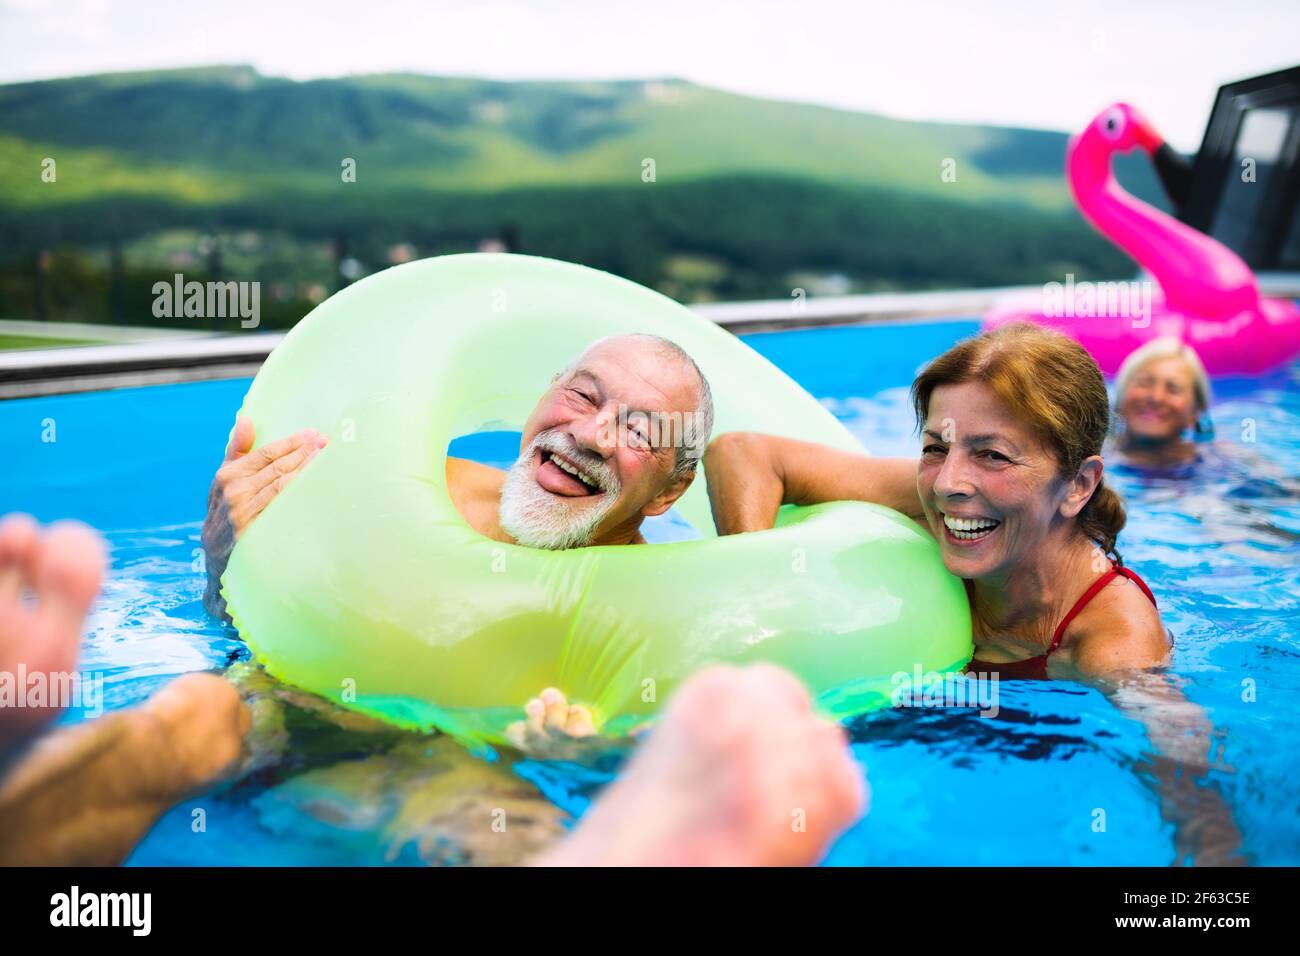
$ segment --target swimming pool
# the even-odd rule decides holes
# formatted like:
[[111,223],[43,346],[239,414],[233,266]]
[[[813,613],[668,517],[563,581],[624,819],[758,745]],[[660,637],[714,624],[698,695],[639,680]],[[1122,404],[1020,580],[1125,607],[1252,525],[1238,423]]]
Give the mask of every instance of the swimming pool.
[[[1190,476],[1147,477],[1116,468],[1113,479],[1129,505],[1130,523],[1120,540],[1125,559],[1151,583],[1176,642],[1172,669],[1212,724],[1222,752],[1207,781],[1221,790],[1243,836],[1243,851],[1256,865],[1300,864],[1300,613],[1300,365],[1262,380],[1216,382],[1215,439],[1224,448]],[[974,710],[888,710],[852,723],[854,754],[870,770],[872,813],[838,841],[827,859],[830,864],[1169,864],[1174,858],[1171,825],[1163,820],[1147,765],[1148,734],[1097,692],[1071,683],[1004,683],[997,718],[980,718]],[[104,707],[129,707],[181,672],[224,666],[246,655],[240,640],[204,613],[199,534],[207,487],[248,380],[232,380],[0,402],[0,511],[24,510],[45,521],[74,516],[104,530],[112,551],[112,572],[86,635],[81,669],[104,674]],[[536,826],[551,825],[555,806],[578,815],[617,763],[610,759],[588,764],[531,761],[473,771],[468,757],[446,775],[476,790],[469,804],[432,782],[447,764],[446,744],[407,735],[345,731],[301,708],[289,707],[276,733],[290,742],[282,759],[172,809],[131,856],[133,864],[396,864],[491,859],[490,852],[458,846],[451,831],[503,799],[536,806]],[[745,339],[816,395],[876,454],[916,453],[906,389],[919,365],[978,327],[972,319],[939,322],[754,334]],[[459,452],[492,460],[511,455],[506,439]],[[679,535],[667,524],[656,530],[659,541]],[[1094,827],[1097,809],[1105,810],[1106,830]]]

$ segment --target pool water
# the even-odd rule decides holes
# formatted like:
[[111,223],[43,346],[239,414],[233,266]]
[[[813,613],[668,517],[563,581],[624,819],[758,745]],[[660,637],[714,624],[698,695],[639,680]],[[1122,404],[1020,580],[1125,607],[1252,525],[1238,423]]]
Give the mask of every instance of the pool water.
[[[1200,784],[1220,793],[1242,835],[1242,853],[1256,865],[1300,864],[1300,502],[1300,365],[1263,379],[1216,382],[1215,437],[1189,475],[1152,476],[1114,467],[1111,479],[1127,500],[1130,520],[1120,545],[1126,561],[1149,581],[1176,642],[1170,671],[1213,727],[1214,763]],[[885,710],[850,723],[853,750],[873,786],[872,812],[832,847],[829,864],[1168,864],[1176,861],[1172,825],[1162,818],[1146,729],[1096,690],[1063,681],[1003,683],[995,719],[967,709]],[[103,530],[111,548],[112,571],[86,634],[81,669],[103,674],[105,708],[131,706],[182,672],[228,667],[250,671],[238,636],[205,614],[199,535],[208,486],[248,380],[236,380],[0,402],[0,512],[24,510],[44,521],[73,516]],[[571,761],[487,761],[458,752],[446,740],[342,726],[304,700],[285,694],[279,720],[265,735],[279,744],[256,771],[176,806],[148,835],[128,861],[135,864],[394,864],[505,861],[509,855],[459,833],[485,830],[486,814],[506,801],[538,841],[580,814],[618,766],[618,754]],[[912,456],[918,450],[906,390],[918,366],[977,328],[971,319],[942,322],[757,334],[744,339],[822,400],[874,453]],[[512,436],[483,436],[454,451],[498,463],[513,458]],[[668,518],[652,530],[654,541],[682,537],[685,529]],[[86,719],[74,710],[62,722]]]

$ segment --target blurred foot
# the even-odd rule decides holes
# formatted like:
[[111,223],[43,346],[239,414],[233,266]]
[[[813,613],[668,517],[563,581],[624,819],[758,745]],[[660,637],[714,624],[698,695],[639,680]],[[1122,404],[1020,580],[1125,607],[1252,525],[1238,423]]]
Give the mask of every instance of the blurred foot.
[[251,726],[251,715],[234,686],[216,674],[193,673],[177,678],[138,708],[141,724],[138,729],[156,750],[147,779],[160,799],[170,805],[189,793],[207,786],[221,777],[241,756],[244,738]]
[[867,793],[860,767],[852,760],[842,728],[813,714],[807,692],[791,674],[769,664],[744,667],[713,667],[686,680],[665,710],[663,718],[621,775],[605,790],[568,839],[537,861],[541,865],[707,865],[711,866],[810,865],[822,858],[833,839],[865,813]]
[[[59,686],[54,677],[75,671],[85,616],[101,585],[105,564],[104,544],[90,528],[71,522],[56,523],[43,532],[29,516],[12,514],[0,521],[0,680],[12,681],[15,689],[23,674],[45,673],[47,687]],[[19,742],[55,716],[62,706],[22,707],[6,706],[0,701],[0,754]]]
[[176,679],[143,705],[60,730],[38,741],[0,784],[0,865],[113,865],[121,862],[162,813],[186,796],[215,782],[239,758],[250,717],[233,686],[213,674],[190,674]]
[[563,693],[555,688],[547,688],[536,698],[531,699],[525,707],[525,720],[516,722],[507,728],[507,737],[511,744],[530,756],[540,758],[557,757],[567,752],[572,741],[594,735],[596,731],[592,712],[582,705],[570,704]]

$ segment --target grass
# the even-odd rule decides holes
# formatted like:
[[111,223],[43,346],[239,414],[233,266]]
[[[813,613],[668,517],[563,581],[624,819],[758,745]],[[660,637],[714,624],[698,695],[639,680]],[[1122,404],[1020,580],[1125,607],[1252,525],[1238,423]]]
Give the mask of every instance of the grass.
[[[649,189],[642,164],[655,160],[656,182],[675,183],[734,175],[773,176],[852,186],[868,186],[965,204],[1006,203],[1057,212],[1072,206],[1062,172],[1066,134],[975,125],[922,123],[805,104],[765,100],[681,82],[651,96],[642,82],[514,83],[408,75],[294,82],[237,69],[164,71],[0,85],[0,168],[30,170],[30,175],[0,177],[0,206],[39,211],[110,197],[133,197],[200,207],[232,203],[276,204],[286,196],[364,194],[369,200],[414,189],[483,194],[530,187],[568,188],[611,184]],[[355,158],[359,178],[343,189],[341,158]],[[951,158],[956,179],[944,179],[942,163]]]
[[12,350],[35,349],[66,346],[100,344],[93,340],[4,334],[0,334],[0,350]]

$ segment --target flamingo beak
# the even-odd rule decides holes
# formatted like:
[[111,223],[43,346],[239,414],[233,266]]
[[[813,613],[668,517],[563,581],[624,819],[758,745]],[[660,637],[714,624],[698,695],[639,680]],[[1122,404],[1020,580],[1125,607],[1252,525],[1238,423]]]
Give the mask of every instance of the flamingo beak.
[[1147,119],[1135,110],[1131,110],[1131,119],[1134,125],[1135,142],[1137,146],[1149,154],[1154,155],[1164,144],[1164,140]]

